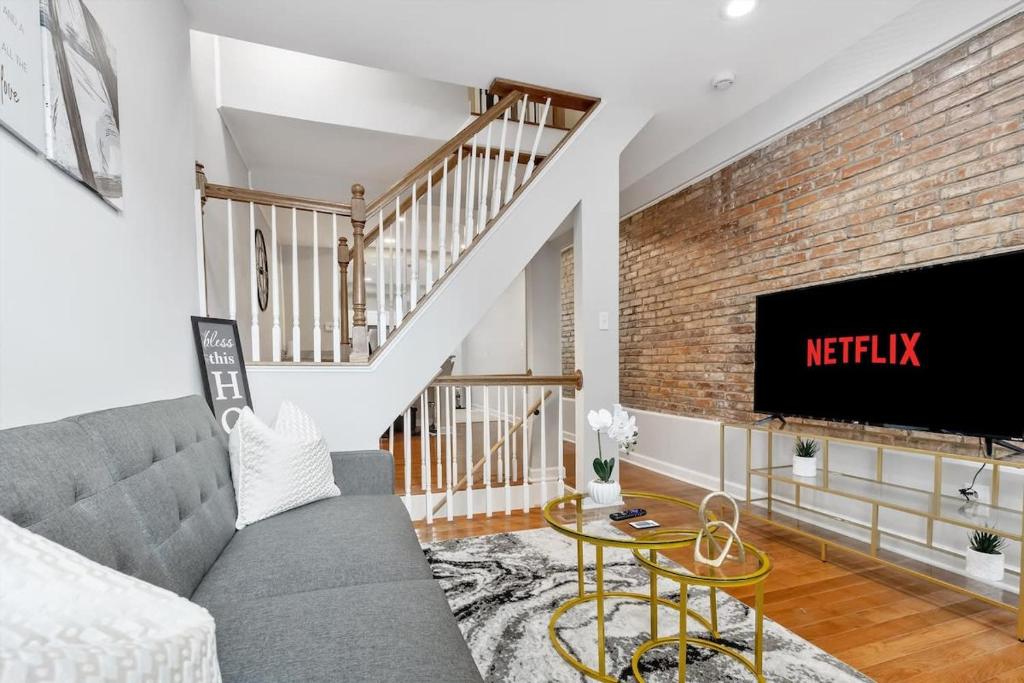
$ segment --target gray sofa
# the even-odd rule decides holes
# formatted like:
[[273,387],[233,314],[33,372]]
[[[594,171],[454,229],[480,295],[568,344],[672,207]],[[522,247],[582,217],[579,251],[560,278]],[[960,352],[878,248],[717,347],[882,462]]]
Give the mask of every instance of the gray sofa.
[[389,453],[378,451],[331,454],[341,495],[286,512],[235,532],[236,511],[225,437],[202,398],[193,396],[85,414],[55,422],[0,431],[0,514],[91,559],[170,590],[207,608],[215,619],[220,664],[224,681],[480,681],[479,673],[447,603],[426,562],[403,504],[393,493],[393,463]]

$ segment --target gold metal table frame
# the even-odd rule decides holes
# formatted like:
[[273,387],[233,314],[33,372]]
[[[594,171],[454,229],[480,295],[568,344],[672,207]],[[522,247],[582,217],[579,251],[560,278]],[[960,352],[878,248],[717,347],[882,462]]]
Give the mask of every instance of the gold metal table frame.
[[[634,549],[633,554],[640,564],[649,571],[651,578],[651,637],[635,650],[632,660],[632,672],[639,683],[645,683],[640,671],[640,661],[646,653],[655,648],[667,645],[678,644],[679,673],[678,681],[684,683],[686,673],[686,651],[688,645],[711,649],[730,657],[745,666],[759,683],[764,683],[763,666],[764,641],[763,636],[764,601],[764,583],[772,568],[770,560],[764,552],[747,543],[742,543],[746,550],[759,560],[758,568],[754,571],[733,576],[700,576],[688,573],[683,569],[658,564],[657,549],[650,549],[646,557],[641,549]],[[689,616],[694,616],[710,633],[712,638],[719,638],[717,612],[717,592],[719,588],[736,588],[755,585],[755,636],[753,661],[734,649],[708,639],[687,636],[687,621]],[[657,597],[657,585],[659,576],[679,583],[680,601],[676,606],[679,616],[678,634],[659,638],[657,608],[653,599]],[[688,608],[688,586],[703,586],[709,589],[710,622]],[[645,537],[652,539],[660,535],[674,533],[670,530],[659,530]],[[697,539],[693,539],[677,547],[686,547],[695,543]]]
[[[556,652],[575,669],[596,680],[613,683],[618,679],[608,675],[605,651],[605,599],[623,599],[650,603],[652,611],[652,628],[656,628],[658,606],[679,610],[680,605],[657,595],[656,578],[652,575],[650,593],[604,590],[604,547],[615,547],[639,551],[647,550],[653,553],[692,544],[697,536],[696,530],[660,529],[655,533],[636,537],[608,538],[584,534],[581,502],[584,494],[578,493],[551,500],[544,506],[543,513],[546,522],[555,530],[575,540],[577,544],[577,596],[561,604],[551,616],[548,627],[549,637]],[[556,627],[560,618],[572,608],[590,601],[596,602],[598,669],[588,666],[571,654],[559,638]],[[552,510],[573,501],[577,506],[577,529],[568,528],[554,519]],[[595,546],[595,590],[587,593],[585,580],[584,543]],[[697,505],[686,500],[659,494],[635,492],[622,492],[624,497],[638,497],[672,503],[696,511]],[[697,612],[689,611],[687,616],[696,620],[713,633],[717,633],[716,614],[711,621]]]

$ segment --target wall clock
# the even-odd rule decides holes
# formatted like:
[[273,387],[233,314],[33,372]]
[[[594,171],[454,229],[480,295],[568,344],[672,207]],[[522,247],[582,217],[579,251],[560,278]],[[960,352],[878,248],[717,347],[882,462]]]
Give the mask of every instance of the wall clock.
[[257,294],[259,307],[261,311],[266,311],[268,305],[269,283],[269,273],[267,253],[265,239],[262,230],[257,229],[255,233],[256,267],[257,271],[256,278]]

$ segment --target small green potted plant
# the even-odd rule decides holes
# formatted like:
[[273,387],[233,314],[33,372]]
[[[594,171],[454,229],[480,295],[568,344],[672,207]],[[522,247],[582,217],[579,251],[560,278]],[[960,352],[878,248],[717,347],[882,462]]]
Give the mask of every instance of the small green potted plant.
[[968,575],[981,580],[995,582],[1003,580],[1004,576],[1004,555],[1003,551],[1006,545],[1006,539],[988,530],[974,530],[969,537],[969,546],[966,552],[966,570]]
[[797,438],[794,445],[792,471],[795,476],[813,478],[817,476],[817,455],[819,450],[819,446],[818,442],[812,439],[807,439]]

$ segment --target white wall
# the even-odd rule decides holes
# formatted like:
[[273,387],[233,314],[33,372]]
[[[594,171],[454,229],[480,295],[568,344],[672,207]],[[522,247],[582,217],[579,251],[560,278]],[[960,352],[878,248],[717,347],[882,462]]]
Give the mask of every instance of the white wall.
[[[468,90],[462,86],[401,74],[220,36],[220,72],[223,106],[350,127],[445,140],[466,121],[469,109]],[[346,40],[341,31],[337,39]]]
[[0,129],[0,427],[53,419],[90,410],[193,393],[201,391],[189,316],[198,312],[193,211],[193,140],[187,16],[181,3],[92,0],[88,5],[117,53],[124,193],[124,211],[118,214],[89,190]]
[[[562,228],[574,221],[571,213],[556,232],[559,236],[553,238],[544,245],[532,259],[526,269],[527,325],[527,355],[529,367],[538,375],[561,375],[561,317],[560,280],[561,250],[574,239],[571,229],[563,232]],[[552,386],[552,395],[545,404],[546,416],[551,426],[557,425],[558,391]],[[548,454],[557,453],[559,433],[557,428],[548,428],[545,435],[545,447]],[[535,427],[531,433],[532,450],[535,468],[540,466],[541,430]],[[569,405],[569,410],[563,410],[563,432],[566,425],[573,425],[575,420],[573,411]],[[554,457],[549,457],[546,464],[550,468],[556,461]],[[549,471],[547,477],[557,476]]]
[[[192,111],[194,130],[195,159],[203,164],[209,182],[251,188],[251,174],[219,112],[221,97],[221,82],[219,74],[220,46],[217,36],[196,31],[189,31],[192,92]],[[228,257],[227,203],[222,200],[208,200],[204,213],[204,236],[207,308],[209,316],[229,318]],[[232,211],[233,241],[233,260],[236,274],[235,285],[236,318],[245,358],[251,360],[251,341],[252,323],[249,270],[251,235],[248,206],[235,202]],[[259,312],[261,360],[269,360],[272,349],[272,310],[269,300],[267,310]],[[255,214],[256,224],[263,232],[270,262],[272,249],[268,209],[260,207]]]
[[524,373],[527,368],[526,339],[526,323],[527,319],[525,289],[526,277],[521,272],[500,296],[494,304],[454,351],[456,356],[454,374],[467,374],[471,375]]

